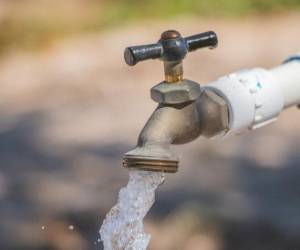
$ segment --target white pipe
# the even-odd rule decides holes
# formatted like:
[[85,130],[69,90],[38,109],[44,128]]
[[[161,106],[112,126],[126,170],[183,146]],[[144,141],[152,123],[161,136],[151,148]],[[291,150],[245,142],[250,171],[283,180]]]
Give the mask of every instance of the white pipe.
[[300,104],[300,60],[294,60],[292,61],[284,64],[270,70],[274,77],[278,83],[282,91],[284,98],[284,108],[286,108],[295,105]]
[[277,120],[277,118],[282,110],[293,105],[300,104],[300,56],[294,56],[282,65],[270,70],[266,70],[261,68],[257,68],[249,70],[244,70],[227,75],[208,85],[205,88],[215,91],[218,95],[222,96],[228,103],[230,115],[230,128],[227,134],[238,134],[246,130],[259,128]]

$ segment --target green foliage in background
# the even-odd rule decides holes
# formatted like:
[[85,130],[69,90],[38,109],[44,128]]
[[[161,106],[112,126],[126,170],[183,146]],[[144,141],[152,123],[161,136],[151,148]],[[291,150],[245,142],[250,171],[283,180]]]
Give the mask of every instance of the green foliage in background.
[[191,15],[218,16],[239,16],[244,14],[263,13],[275,11],[286,10],[300,6],[300,0],[213,0],[173,0],[169,1],[159,0],[117,0],[114,2],[120,14],[124,17],[132,18],[130,17],[150,17],[154,16],[159,17],[170,17],[184,14]]
[[0,8],[4,9],[3,14],[0,13],[0,53],[4,53],[7,49],[16,48],[36,49],[48,44],[55,38],[86,31],[96,31],[118,25],[123,25],[127,22],[145,19],[158,18],[163,19],[183,15],[193,16],[236,17],[245,16],[253,14],[262,14],[300,9],[300,0],[191,0],[172,0],[168,1],[160,0],[116,0],[112,1],[106,0],[91,0],[57,1],[53,0],[37,1],[30,0],[18,1],[13,1],[7,0],[0,2]]

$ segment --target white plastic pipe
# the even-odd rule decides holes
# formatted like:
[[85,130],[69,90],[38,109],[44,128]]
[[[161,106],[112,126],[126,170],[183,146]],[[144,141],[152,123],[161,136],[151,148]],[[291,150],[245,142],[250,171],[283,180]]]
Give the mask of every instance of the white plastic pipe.
[[286,63],[275,68],[270,70],[271,74],[272,74],[278,83],[282,91],[284,99],[284,108],[286,108],[295,105],[300,104],[300,58],[299,56],[299,60],[294,60]]
[[259,128],[277,120],[278,116],[283,109],[295,105],[300,104],[300,56],[297,55],[287,60],[284,64],[270,70],[259,68],[248,70],[244,70],[227,75],[208,85],[205,88],[215,91],[219,95],[223,97],[228,103],[230,115],[230,128],[227,134],[238,134],[246,130]]

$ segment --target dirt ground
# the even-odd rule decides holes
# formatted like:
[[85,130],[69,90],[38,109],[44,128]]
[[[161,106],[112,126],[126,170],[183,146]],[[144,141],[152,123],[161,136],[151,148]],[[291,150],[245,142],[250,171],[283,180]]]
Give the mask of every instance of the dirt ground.
[[[127,183],[127,171],[121,167],[122,156],[135,145],[137,135],[156,105],[150,98],[149,89],[163,79],[163,69],[160,61],[148,61],[133,67],[126,66],[122,58],[125,46],[155,42],[166,28],[178,29],[184,36],[208,30],[215,30],[219,37],[219,47],[214,50],[204,50],[189,54],[185,62],[185,76],[203,85],[223,75],[242,68],[259,67],[273,67],[279,64],[288,56],[300,51],[300,14],[294,13],[288,15],[232,19],[178,19],[164,22],[142,22],[134,26],[128,26],[97,34],[86,34],[58,42],[46,50],[38,53],[15,51],[0,60],[0,250],[71,250],[102,249],[98,240],[98,230],[105,214],[116,201],[118,189]],[[180,169],[177,174],[167,176],[166,180],[157,193],[157,200],[146,221],[146,230],[152,234],[150,249],[157,250],[205,250],[259,250],[300,249],[300,161],[299,110],[292,108],[281,115],[277,123],[267,127],[241,136],[219,141],[207,141],[201,138],[194,142],[177,148],[181,158]]]

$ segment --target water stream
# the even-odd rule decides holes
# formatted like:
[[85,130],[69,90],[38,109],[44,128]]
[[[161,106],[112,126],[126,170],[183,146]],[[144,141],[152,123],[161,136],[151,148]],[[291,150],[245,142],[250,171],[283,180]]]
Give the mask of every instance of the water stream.
[[152,206],[155,200],[155,191],[164,180],[164,174],[144,171],[131,170],[129,173],[129,181],[126,187],[125,187],[120,190],[117,204],[108,212],[100,230],[100,234],[105,250],[146,250],[151,236],[144,231],[143,220],[149,210]]

